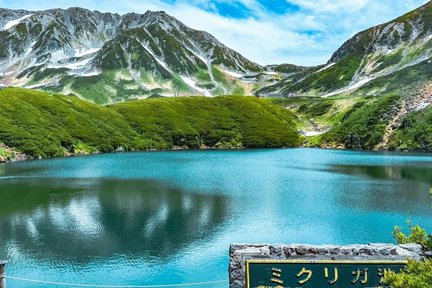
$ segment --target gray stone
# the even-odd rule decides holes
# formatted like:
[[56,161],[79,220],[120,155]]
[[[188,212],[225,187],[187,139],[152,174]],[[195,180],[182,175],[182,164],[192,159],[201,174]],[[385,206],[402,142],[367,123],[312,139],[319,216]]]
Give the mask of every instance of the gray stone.
[[329,250],[327,248],[323,247],[319,247],[318,249],[317,247],[318,254],[321,255],[325,255],[329,253]]
[[270,255],[273,256],[281,257],[283,252],[283,251],[282,247],[280,247],[270,246]]
[[388,249],[387,248],[383,248],[379,250],[380,254],[385,255],[385,256],[390,255],[390,253]]
[[368,255],[372,255],[374,254],[372,249],[368,248],[362,248],[359,250],[359,254]]
[[295,250],[297,255],[301,255],[302,256],[307,254],[308,252],[307,248],[306,247],[301,245],[301,246],[296,247]]
[[234,270],[231,274],[231,278],[234,280],[241,280],[243,276],[243,274],[241,270],[239,269]]
[[353,255],[359,255],[359,249],[355,248],[352,248],[351,250]]
[[284,253],[286,256],[288,258],[293,255],[295,254],[295,252],[294,248],[290,247],[291,246],[287,246],[283,248]]
[[314,247],[309,247],[307,251],[307,254],[314,254],[312,255],[318,254],[317,251],[318,250]]
[[243,285],[242,281],[235,280],[237,281],[232,281],[234,282],[230,283],[230,288],[242,288],[244,287],[244,283]]
[[345,255],[349,255],[351,252],[351,250],[346,248],[341,248],[343,249],[340,249],[341,254]]
[[418,244],[403,244],[399,246],[404,249],[417,254],[421,254],[423,249],[422,250],[422,246]]

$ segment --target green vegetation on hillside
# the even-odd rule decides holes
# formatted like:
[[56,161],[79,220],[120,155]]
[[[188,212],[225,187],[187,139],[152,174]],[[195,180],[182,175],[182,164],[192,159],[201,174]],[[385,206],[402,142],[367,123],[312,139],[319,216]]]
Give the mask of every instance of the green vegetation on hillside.
[[119,114],[112,110],[74,97],[57,95],[53,96],[40,92],[13,88],[0,91],[0,100],[2,104],[0,108],[0,141],[33,157],[49,157],[62,156],[68,153],[75,153],[75,147],[88,147],[88,152],[97,151],[105,152],[114,151],[121,146],[127,149],[139,146],[137,142],[138,136],[129,126]]
[[315,128],[311,126],[330,127],[339,123],[346,117],[348,112],[352,112],[352,108],[358,106],[358,104],[364,102],[364,98],[358,97],[341,98],[335,97],[328,98],[314,97],[294,97],[292,98],[279,98],[267,99],[272,103],[277,104],[288,109],[298,116],[302,123],[301,128],[306,130]]
[[[353,149],[359,149],[372,150],[383,141],[386,128],[396,115],[401,107],[401,97],[396,95],[387,95],[379,97],[354,97],[342,96],[325,98],[317,97],[300,97],[273,99],[268,99],[269,103],[277,104],[294,113],[298,118],[298,129],[304,132],[315,132],[320,135],[305,138],[304,146],[313,147],[343,147]],[[412,150],[432,151],[432,108],[427,108],[420,111],[408,113],[401,125],[391,137],[387,148],[391,150]]]
[[372,98],[367,98],[362,102],[358,102],[352,109],[352,110],[346,113],[340,124],[336,125],[327,133],[323,135],[321,139],[323,144],[330,144],[334,143],[343,144],[345,147],[355,149],[373,149],[376,145],[380,143],[384,135],[386,127],[390,121],[392,108],[398,105],[400,97],[391,95],[387,96]]
[[145,139],[151,139],[164,145],[162,148],[169,148],[173,146],[186,146],[192,148],[198,148],[202,146],[215,147],[286,147],[299,146],[300,138],[295,129],[295,117],[289,112],[276,105],[272,105],[259,99],[250,97],[227,96],[212,98],[197,97],[160,99],[150,99],[146,101],[136,101],[117,104],[111,107],[116,111],[124,116],[125,120]]
[[75,96],[52,95],[36,91],[13,88],[0,90],[0,124],[0,142],[32,157],[54,157],[74,154],[117,151],[115,150],[130,151],[150,149],[167,149],[179,146],[186,148],[215,147],[219,148],[240,147],[292,147],[301,144],[300,136],[296,131],[296,118],[291,112],[254,97],[240,97],[232,96],[211,98],[197,97],[188,97],[165,99],[153,99],[133,101],[109,106],[103,106],[82,100]]
[[[432,259],[427,259],[424,261],[409,261],[407,268],[400,273],[396,273],[392,272],[386,275],[385,279],[387,284],[394,288],[428,288],[432,287]],[[413,226],[408,220],[409,232],[411,232],[407,235],[403,233],[400,227],[396,226],[393,234],[399,244],[414,243],[420,244],[426,251],[432,251],[432,235],[428,234],[424,229],[418,226]],[[432,188],[430,192],[432,196]]]
[[432,107],[427,108],[422,110],[409,113],[403,120],[400,126],[397,131],[393,134],[390,140],[389,148],[393,150],[409,150],[428,151],[432,151]]

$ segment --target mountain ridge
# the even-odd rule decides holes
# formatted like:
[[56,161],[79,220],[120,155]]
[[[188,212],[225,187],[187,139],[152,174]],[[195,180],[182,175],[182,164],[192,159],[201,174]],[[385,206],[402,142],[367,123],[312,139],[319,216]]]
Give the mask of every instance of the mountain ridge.
[[[263,88],[256,93],[262,96],[283,96],[296,95],[319,96],[346,95],[384,95],[390,93],[399,93],[405,96],[410,96],[416,93],[430,81],[430,72],[427,64],[432,58],[432,1],[395,19],[359,32],[345,42],[332,55],[323,68],[317,68],[308,75],[296,78],[296,74],[286,77],[274,85]],[[415,81],[399,81],[404,78],[396,75],[404,69],[404,74],[419,74],[418,79],[409,79]]]
[[395,19],[359,32],[342,44],[332,55],[326,64],[309,67],[281,64],[262,66],[249,60],[223,44],[212,35],[204,31],[194,30],[163,11],[148,11],[143,14],[129,13],[123,15],[107,12],[92,11],[77,7],[39,11],[0,9],[0,35],[5,41],[0,44],[0,85],[42,89],[52,93],[73,94],[98,103],[109,103],[139,98],[194,95],[211,96],[231,94],[270,97],[355,95],[385,95],[389,93],[398,93],[405,97],[414,95],[430,82],[432,54],[432,1]]
[[133,98],[144,98],[152,96],[199,95],[208,96],[234,93],[245,94],[245,88],[251,91],[252,87],[239,80],[243,76],[254,75],[263,70],[261,66],[249,60],[223,44],[209,33],[190,28],[175,18],[162,11],[148,11],[143,14],[131,13],[122,15],[88,10],[83,8],[74,7],[66,9],[54,9],[42,11],[10,10],[0,9],[0,37],[5,40],[0,45],[0,84],[7,86],[18,86],[28,88],[42,88],[46,91],[67,94],[75,94],[98,103],[116,102]]

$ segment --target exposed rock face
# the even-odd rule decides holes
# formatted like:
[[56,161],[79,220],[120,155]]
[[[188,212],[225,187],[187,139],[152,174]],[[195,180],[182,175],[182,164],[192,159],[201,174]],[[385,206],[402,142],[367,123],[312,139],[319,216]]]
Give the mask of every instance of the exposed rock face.
[[28,158],[28,156],[13,149],[7,146],[2,143],[0,143],[0,163],[4,163],[9,162],[27,160]]
[[395,245],[387,244],[351,245],[347,246],[325,245],[303,245],[299,244],[285,245],[261,245],[233,244],[230,248],[230,262],[229,266],[230,278],[230,288],[242,288],[246,287],[245,280],[245,261],[253,259],[256,260],[292,260],[296,259],[309,260],[388,260],[390,261],[411,259],[416,260],[420,260],[427,256],[423,250],[421,245],[413,244]]

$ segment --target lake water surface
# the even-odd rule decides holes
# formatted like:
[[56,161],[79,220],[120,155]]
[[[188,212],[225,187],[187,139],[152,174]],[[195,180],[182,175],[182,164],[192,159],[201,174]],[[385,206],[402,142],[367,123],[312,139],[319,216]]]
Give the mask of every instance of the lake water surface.
[[[432,231],[432,212],[428,190],[432,183],[432,155],[342,151],[310,149],[269,150],[152,152],[98,155],[82,157],[14,163],[0,165],[0,259],[8,259],[7,275],[41,280],[106,285],[143,285],[185,283],[228,279],[228,251],[230,243],[283,243],[344,244],[394,241],[391,235],[394,225],[404,225],[408,218]],[[54,287],[47,284],[31,283],[8,279],[8,287]],[[228,287],[226,282],[201,287]]]

